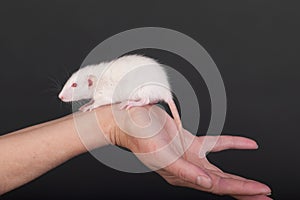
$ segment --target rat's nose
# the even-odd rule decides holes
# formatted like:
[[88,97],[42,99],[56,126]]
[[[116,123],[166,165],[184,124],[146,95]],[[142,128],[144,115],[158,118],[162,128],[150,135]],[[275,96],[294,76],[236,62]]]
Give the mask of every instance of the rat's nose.
[[62,100],[65,98],[61,95],[59,95],[59,98]]

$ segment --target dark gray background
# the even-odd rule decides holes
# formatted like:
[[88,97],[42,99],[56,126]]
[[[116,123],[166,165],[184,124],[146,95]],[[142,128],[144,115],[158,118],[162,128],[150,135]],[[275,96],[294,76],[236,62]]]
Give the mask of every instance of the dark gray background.
[[[73,72],[78,68],[85,57],[96,45],[110,36],[131,28],[146,26],[157,26],[169,28],[185,33],[199,42],[209,53],[217,64],[224,80],[228,99],[228,111],[223,133],[227,134],[247,136],[256,140],[260,146],[259,150],[251,151],[232,150],[209,155],[210,160],[225,170],[267,183],[272,187],[274,199],[299,199],[298,186],[300,177],[298,170],[300,166],[298,161],[299,141],[298,125],[299,118],[299,64],[300,6],[297,1],[260,0],[238,1],[198,1],[194,3],[189,1],[178,3],[174,1],[77,1],[73,0],[41,1],[26,0],[28,1],[0,1],[0,52],[1,64],[0,83],[2,92],[1,99],[1,122],[0,133],[4,134],[14,130],[63,116],[71,112],[71,108],[60,104],[54,91],[48,89],[54,84],[47,78],[52,77],[61,82],[66,80],[68,71]],[[101,164],[89,154],[84,154],[62,165],[34,181],[3,196],[2,199],[56,199],[61,197],[77,199],[93,199],[127,197],[134,199],[166,197],[170,198],[217,199],[232,199],[228,197],[220,197],[189,189],[170,186],[155,173],[139,174],[128,174],[111,169]],[[197,92],[200,100],[201,113],[200,134],[206,130],[210,112],[209,105],[209,97],[204,83],[187,62],[170,53],[156,50],[143,50],[145,54],[152,56],[181,71],[190,81]]]

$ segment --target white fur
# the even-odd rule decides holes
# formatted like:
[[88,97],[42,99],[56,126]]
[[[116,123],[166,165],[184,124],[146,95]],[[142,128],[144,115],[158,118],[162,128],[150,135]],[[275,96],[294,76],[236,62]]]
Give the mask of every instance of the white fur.
[[[103,105],[122,102],[120,108],[128,108],[134,106],[141,106],[152,103],[156,103],[159,101],[165,101],[169,105],[179,132],[180,139],[183,150],[185,150],[185,142],[182,133],[182,126],[179,114],[171,95],[167,74],[161,65],[153,59],[138,55],[127,55],[109,62],[105,62],[95,65],[90,65],[83,68],[74,73],[67,82],[58,96],[64,101],[72,101],[84,99],[91,99],[91,101],[80,108],[81,111],[88,111]],[[88,82],[89,79],[93,81],[93,85],[89,87]],[[77,82],[77,87],[72,89],[71,85]]]
[[[59,95],[60,98],[63,97],[63,101],[74,101],[84,99],[93,99],[83,110],[90,110],[96,107],[108,104],[122,102],[129,100],[134,101],[144,100],[149,103],[155,103],[162,100],[163,101],[168,102],[173,99],[170,91],[170,87],[167,75],[163,67],[155,60],[151,58],[139,55],[127,55],[108,62],[104,62],[94,65],[89,65],[79,70],[72,75],[66,83]],[[88,79],[93,78],[94,84],[92,87],[88,87]],[[73,88],[71,87],[72,83],[77,83],[77,87]]]

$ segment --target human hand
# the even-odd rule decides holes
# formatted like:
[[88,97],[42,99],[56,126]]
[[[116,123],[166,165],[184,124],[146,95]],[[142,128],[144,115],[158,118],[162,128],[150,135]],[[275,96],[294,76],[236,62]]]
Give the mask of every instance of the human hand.
[[[124,111],[116,111],[119,120],[119,128],[110,133],[110,138],[113,143],[130,149],[145,165],[154,170],[164,178],[169,183],[173,185],[193,188],[198,190],[205,191],[220,195],[229,195],[241,200],[265,200],[272,199],[266,196],[271,193],[270,188],[264,184],[225,172],[215,166],[208,161],[205,155],[207,153],[204,147],[204,139],[213,140],[217,136],[208,136],[196,137],[186,130],[183,131],[183,136],[186,144],[190,144],[185,151],[185,156],[181,156],[183,152],[174,121],[162,110],[156,106],[148,107],[138,107],[130,109],[126,115]],[[257,145],[255,141],[243,137],[231,136],[220,136],[211,151],[214,152],[230,149],[256,149]]]

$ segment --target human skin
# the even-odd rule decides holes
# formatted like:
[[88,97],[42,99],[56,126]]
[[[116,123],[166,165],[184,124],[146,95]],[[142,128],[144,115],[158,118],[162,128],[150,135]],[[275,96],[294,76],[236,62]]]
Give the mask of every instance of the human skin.
[[[173,185],[187,187],[222,195],[229,195],[242,200],[263,200],[272,199],[266,196],[271,192],[269,187],[261,183],[224,172],[209,162],[205,156],[206,151],[203,147],[205,137],[196,137],[184,129],[183,135],[189,145],[185,150],[185,157],[181,156],[182,148],[176,134],[176,126],[173,120],[162,110],[155,106],[150,106],[133,108],[128,111],[117,109],[118,105],[100,107],[91,112],[77,113],[7,134],[0,137],[0,195],[27,183],[68,160],[90,150],[110,144],[121,146],[131,150],[144,164],[158,173],[169,183]],[[220,136],[210,151],[219,151],[227,149],[256,149],[257,145],[255,141],[246,138],[234,136]],[[158,132],[150,137],[144,137],[153,130],[149,123],[161,126]],[[199,156],[201,147],[204,156]]]

